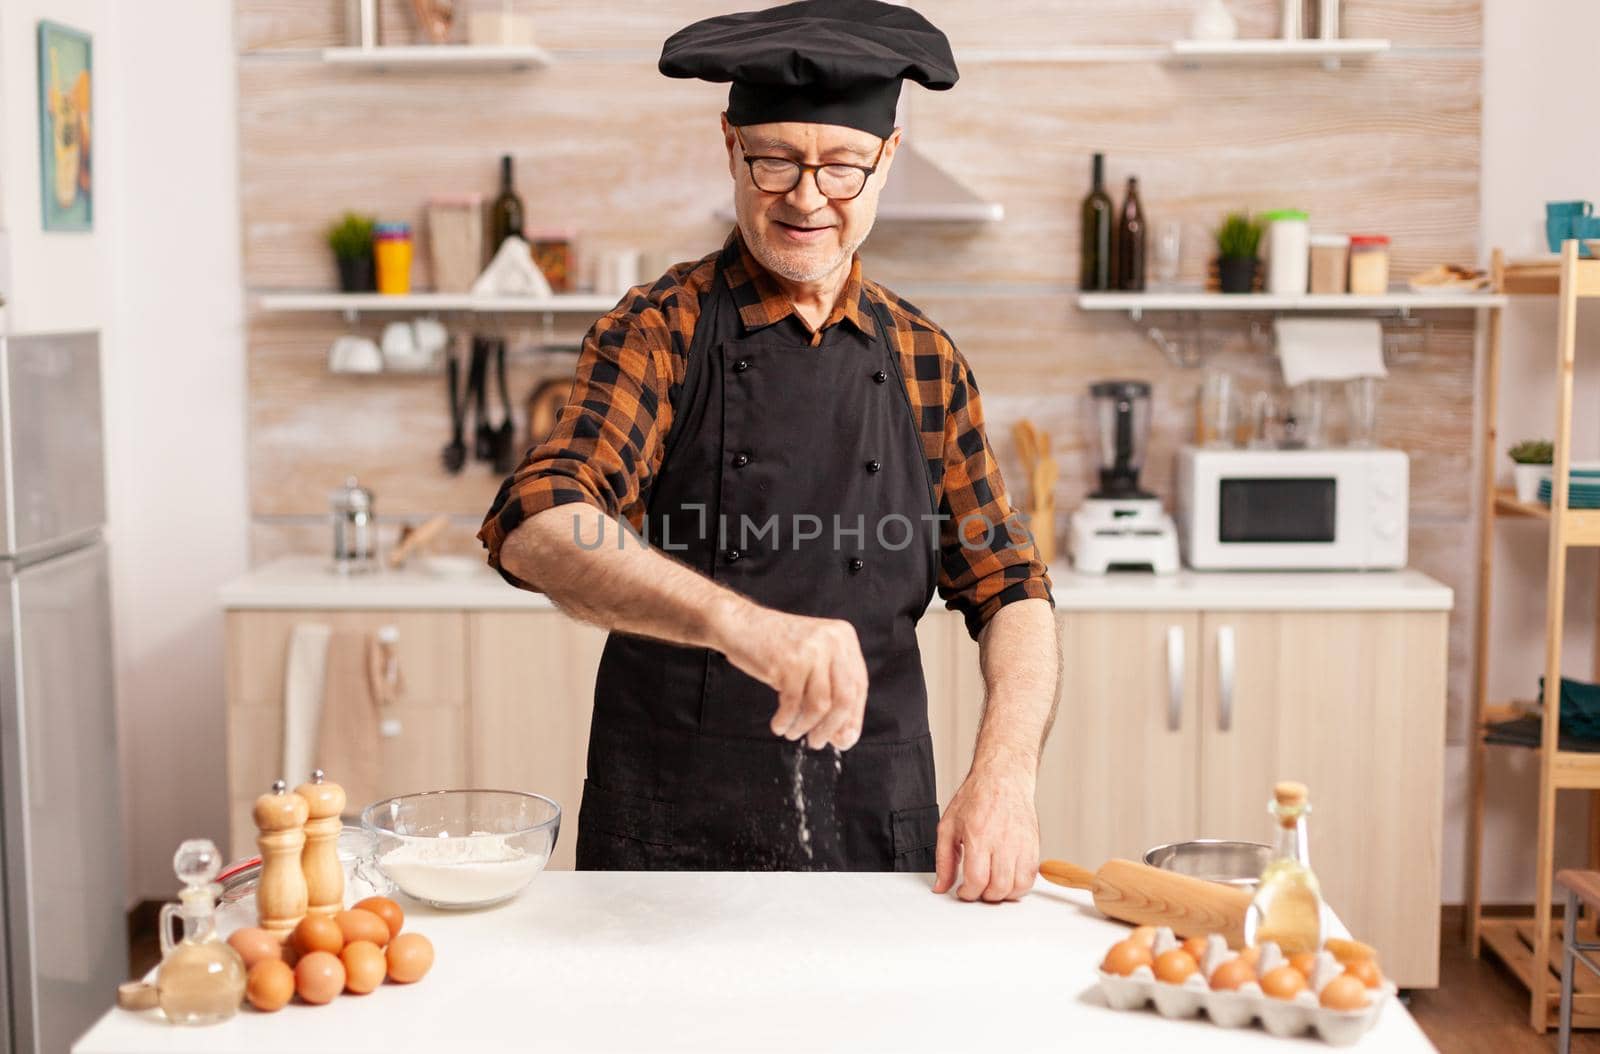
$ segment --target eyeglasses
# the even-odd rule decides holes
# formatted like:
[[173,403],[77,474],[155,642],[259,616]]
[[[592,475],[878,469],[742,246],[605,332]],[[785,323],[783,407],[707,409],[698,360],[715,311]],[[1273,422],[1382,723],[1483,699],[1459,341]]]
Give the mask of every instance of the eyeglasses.
[[780,157],[750,156],[737,127],[735,133],[756,187],[767,194],[787,194],[797,186],[806,171],[814,172],[818,191],[834,202],[855,199],[864,189],[867,179],[877,170],[887,141],[881,142],[878,154],[871,167],[839,163],[812,165]]

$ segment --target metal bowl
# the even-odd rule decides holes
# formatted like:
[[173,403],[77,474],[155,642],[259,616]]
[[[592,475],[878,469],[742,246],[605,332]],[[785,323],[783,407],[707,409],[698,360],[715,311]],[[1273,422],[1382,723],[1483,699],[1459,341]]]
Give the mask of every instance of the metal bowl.
[[1252,891],[1258,886],[1260,875],[1271,860],[1272,848],[1264,844],[1242,841],[1202,839],[1167,844],[1150,849],[1142,858],[1147,865]]

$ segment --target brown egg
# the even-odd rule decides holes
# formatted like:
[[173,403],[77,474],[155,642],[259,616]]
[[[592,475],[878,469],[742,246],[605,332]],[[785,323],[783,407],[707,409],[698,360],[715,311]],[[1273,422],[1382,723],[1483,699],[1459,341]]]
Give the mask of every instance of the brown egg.
[[1272,970],[1260,979],[1260,985],[1265,996],[1288,1001],[1307,988],[1307,981],[1304,975],[1290,965],[1282,965]]
[[1345,974],[1357,978],[1367,988],[1378,988],[1382,982],[1382,975],[1376,963],[1371,958],[1353,961],[1346,965]]
[[283,960],[283,949],[279,940],[271,934],[260,928],[248,927],[236,931],[228,937],[227,942],[240,956],[247,970],[251,969],[259,962],[269,959]]
[[392,939],[387,949],[387,965],[390,979],[400,983],[412,983],[421,979],[431,967],[434,957],[433,944],[424,936],[415,932],[402,934]]
[[404,921],[404,913],[399,904],[389,898],[374,896],[361,901],[353,907],[357,910],[364,910],[376,915],[384,921],[389,931],[389,940],[401,933]]
[[346,972],[345,989],[353,994],[367,994],[381,985],[386,975],[387,963],[383,949],[371,941],[357,940],[346,946],[340,957]]
[[1180,984],[1198,971],[1198,964],[1193,956],[1181,947],[1170,949],[1155,959],[1154,973],[1157,980],[1172,984]]
[[1207,938],[1196,935],[1182,942],[1181,946],[1198,962],[1203,961],[1207,945]]
[[1109,949],[1101,966],[1103,971],[1120,976],[1127,976],[1140,966],[1152,966],[1154,961],[1150,948],[1138,942],[1137,937],[1132,937],[1114,945]]
[[1303,977],[1309,979],[1315,967],[1317,956],[1317,952],[1299,952],[1289,957],[1288,964],[1301,973]]
[[266,1012],[274,1012],[286,1005],[295,994],[296,980],[295,971],[280,959],[267,958],[260,961],[250,968],[247,977],[246,996],[250,1003],[259,1010]]
[[344,936],[337,922],[329,915],[306,915],[291,934],[291,941],[296,951],[302,956],[315,951],[324,951],[336,957],[345,944]]
[[345,945],[359,941],[366,941],[381,947],[386,946],[391,937],[387,923],[379,916],[362,908],[338,912],[334,917],[335,921],[342,933]]
[[1320,995],[1320,1002],[1323,1007],[1339,1011],[1359,1010],[1367,1005],[1367,991],[1360,979],[1348,972],[1332,979],[1324,987]]
[[1227,990],[1231,991],[1239,989],[1243,984],[1257,980],[1254,967],[1241,957],[1228,960],[1220,964],[1213,972],[1210,982],[1212,990]]
[[1254,969],[1259,964],[1260,950],[1259,946],[1250,946],[1241,949],[1239,957],[1249,964]]
[[336,997],[345,987],[345,969],[340,959],[332,953],[318,950],[306,953],[295,968],[296,990],[302,999],[314,1005],[326,1004]]

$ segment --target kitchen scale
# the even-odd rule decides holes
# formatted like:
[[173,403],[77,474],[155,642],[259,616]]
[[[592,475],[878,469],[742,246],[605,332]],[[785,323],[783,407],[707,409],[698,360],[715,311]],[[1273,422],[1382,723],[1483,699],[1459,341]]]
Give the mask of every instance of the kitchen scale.
[[1150,384],[1138,381],[1103,381],[1091,385],[1093,429],[1099,440],[1099,488],[1072,514],[1068,536],[1069,550],[1076,570],[1100,575],[1113,570],[1148,570],[1160,574],[1175,574],[1180,567],[1176,525],[1159,500],[1139,487],[1138,476],[1144,460],[1150,421]]

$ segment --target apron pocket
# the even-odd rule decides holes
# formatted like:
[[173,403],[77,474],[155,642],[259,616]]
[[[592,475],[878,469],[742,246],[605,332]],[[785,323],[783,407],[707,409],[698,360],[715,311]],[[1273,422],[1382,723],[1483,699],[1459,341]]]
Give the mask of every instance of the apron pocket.
[[659,846],[673,845],[674,809],[672,803],[662,802],[610,790],[585,779],[579,821],[580,830],[592,830]]
[[934,862],[939,818],[939,805],[933,804],[894,812],[891,818],[896,871],[932,871]]

